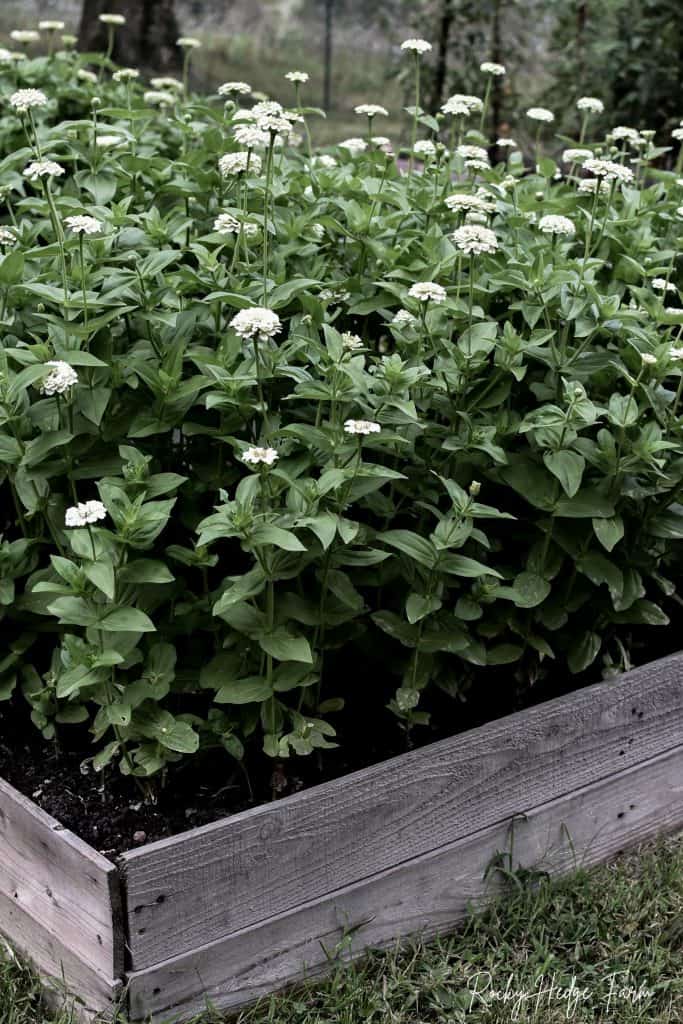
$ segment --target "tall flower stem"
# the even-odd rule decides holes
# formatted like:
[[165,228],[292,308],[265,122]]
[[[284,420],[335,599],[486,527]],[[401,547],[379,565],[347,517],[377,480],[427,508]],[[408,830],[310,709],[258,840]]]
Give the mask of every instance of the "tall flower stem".
[[270,140],[266,160],[266,175],[264,195],[264,214],[263,237],[263,304],[266,304],[268,285],[269,255],[269,212],[273,165],[273,155],[276,133],[271,131],[270,136]]
[[481,114],[479,130],[483,135],[487,116],[492,84],[492,78],[489,74],[488,78],[483,103]]
[[86,276],[84,256],[84,235],[81,231],[79,234],[79,252],[80,268],[82,295],[83,302],[84,326],[87,330],[88,324],[88,308],[86,284]]
[[415,101],[411,137],[411,151],[409,161],[409,171],[412,173],[414,165],[414,152],[417,135],[417,128],[420,104],[420,81],[421,67],[420,54],[415,51]]
[[53,229],[55,234],[60,252],[60,259],[64,297],[65,311],[64,309],[65,321],[67,318],[67,307],[69,299],[69,294],[66,264],[66,258],[63,229],[55,206],[54,199],[50,188],[49,179],[45,180],[41,179],[44,194],[47,202]]

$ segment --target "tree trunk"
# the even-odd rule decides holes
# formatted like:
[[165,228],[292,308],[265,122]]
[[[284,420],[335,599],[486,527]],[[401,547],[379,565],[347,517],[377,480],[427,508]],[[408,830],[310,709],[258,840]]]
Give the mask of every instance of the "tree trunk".
[[324,73],[323,108],[327,113],[331,108],[332,97],[331,92],[332,51],[333,33],[333,16],[334,0],[325,0],[324,48]]
[[176,43],[179,33],[174,6],[174,0],[83,0],[83,5],[78,40],[79,50],[89,52],[106,52],[108,43],[108,27],[99,21],[100,13],[114,13],[123,15],[126,19],[126,25],[116,27],[114,47],[112,57],[117,64],[155,71],[165,71],[175,69],[180,63]]
[[453,0],[442,0],[440,23],[438,38],[437,62],[434,74],[432,92],[429,107],[433,115],[437,113],[443,101],[448,67],[448,52],[451,30],[454,19],[454,11]]

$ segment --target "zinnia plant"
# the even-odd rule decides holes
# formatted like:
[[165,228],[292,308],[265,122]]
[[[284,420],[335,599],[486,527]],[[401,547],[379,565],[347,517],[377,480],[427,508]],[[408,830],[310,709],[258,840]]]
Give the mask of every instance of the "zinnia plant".
[[[0,588],[5,648],[0,666],[0,699],[28,702],[33,721],[48,739],[76,726],[92,733],[94,761],[142,779],[201,749],[218,747],[240,761],[251,746],[279,759],[331,746],[344,702],[363,717],[363,686],[377,689],[409,737],[429,723],[436,695],[463,699],[473,686],[485,691],[500,665],[526,689],[540,678],[619,671],[639,655],[634,644],[666,621],[681,565],[674,547],[683,534],[681,230],[683,182],[671,173],[649,171],[650,142],[613,160],[612,140],[587,141],[588,118],[600,101],[584,97],[581,147],[566,150],[561,166],[539,153],[552,130],[552,111],[529,108],[539,170],[528,173],[512,139],[495,167],[467,120],[487,105],[471,95],[450,97],[438,122],[420,111],[420,64],[430,45],[419,38],[403,44],[415,70],[415,99],[406,133],[421,165],[406,173],[372,131],[378,104],[357,107],[368,134],[319,153],[300,146],[302,72],[290,72],[295,109],[268,100],[249,107],[249,84],[229,81],[205,100],[162,79],[152,96],[134,68],[118,70],[98,83],[99,106],[78,54],[68,51],[0,70],[1,91],[0,432],[3,505]],[[491,63],[483,69],[482,89],[505,69]],[[185,83],[195,39],[185,38]],[[452,728],[458,728],[459,700],[452,700]]]

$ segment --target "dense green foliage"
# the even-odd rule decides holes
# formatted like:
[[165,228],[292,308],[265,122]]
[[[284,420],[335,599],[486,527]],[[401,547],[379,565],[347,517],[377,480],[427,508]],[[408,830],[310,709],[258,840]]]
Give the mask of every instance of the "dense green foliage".
[[[551,660],[577,674],[601,658],[607,670],[626,666],[632,626],[664,624],[672,543],[683,535],[680,395],[683,318],[677,286],[683,185],[672,173],[647,178],[647,161],[660,153],[644,138],[615,165],[597,166],[593,193],[582,191],[578,164],[544,160],[529,174],[518,154],[491,170],[481,154],[441,147],[406,172],[375,142],[308,155],[308,123],[300,146],[278,143],[289,127],[280,110],[259,110],[260,143],[245,156],[245,114],[224,97],[186,98],[181,84],[161,83],[150,97],[135,81],[80,71],[81,57],[64,53],[2,65],[1,172],[6,223],[0,277],[0,450],[4,519],[0,564],[4,644],[0,696],[30,702],[34,721],[48,738],[76,723],[91,723],[98,767],[115,760],[125,772],[146,776],[202,746],[219,745],[240,760],[249,739],[277,758],[329,746],[346,693],[332,656],[341,647],[362,662],[371,648],[397,680],[391,708],[407,730],[427,722],[422,691],[436,685],[457,697],[472,678],[485,687],[486,667],[509,664],[533,681]],[[17,86],[43,89],[47,96],[22,114],[9,98]],[[457,147],[468,125],[459,115],[445,129]],[[45,176],[25,169],[47,159],[60,165]],[[284,82],[301,123],[300,90]],[[428,136],[440,126],[421,116],[419,131]]]

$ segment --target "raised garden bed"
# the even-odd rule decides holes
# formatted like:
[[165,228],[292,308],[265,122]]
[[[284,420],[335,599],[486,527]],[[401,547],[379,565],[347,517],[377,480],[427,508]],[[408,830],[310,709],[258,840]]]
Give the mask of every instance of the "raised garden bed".
[[123,854],[115,867],[12,788],[0,782],[0,929],[49,977],[78,997],[84,1019],[121,996],[133,1022],[183,1020],[202,1010],[207,1003],[232,1010],[282,986],[324,971],[335,948],[350,956],[417,932],[428,935],[449,929],[499,884],[491,867],[501,855],[506,866],[536,868],[555,873],[604,860],[629,845],[683,824],[683,653],[637,668],[614,681],[597,684],[303,792]]

